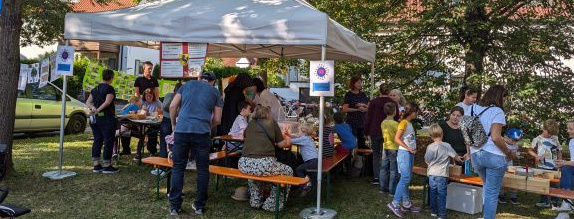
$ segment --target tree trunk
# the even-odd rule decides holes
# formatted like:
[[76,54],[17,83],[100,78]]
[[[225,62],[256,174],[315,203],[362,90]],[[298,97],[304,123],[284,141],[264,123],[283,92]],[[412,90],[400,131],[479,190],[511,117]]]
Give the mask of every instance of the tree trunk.
[[[467,42],[467,49],[465,53],[465,72],[463,80],[464,85],[468,85],[468,79],[472,74],[483,75],[484,73],[484,62],[490,41],[490,29],[488,25],[488,19],[484,5],[480,4],[475,4],[467,8],[465,17],[468,27],[464,34],[465,42]],[[483,80],[470,82],[478,89],[478,94],[480,98],[482,91]]]
[[17,88],[19,78],[20,64],[20,45],[21,15],[21,0],[3,0],[2,10],[0,16],[0,53],[2,56],[0,59],[0,76],[2,79],[0,82],[0,103],[0,144],[7,144],[8,146],[5,165],[7,172],[14,170],[12,155],[13,131],[15,119],[15,109],[18,91]]

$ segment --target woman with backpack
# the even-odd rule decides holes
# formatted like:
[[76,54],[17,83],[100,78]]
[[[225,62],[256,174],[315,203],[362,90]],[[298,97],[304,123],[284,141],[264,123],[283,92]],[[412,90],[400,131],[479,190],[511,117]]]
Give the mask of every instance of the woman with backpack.
[[483,219],[494,219],[496,214],[498,198],[504,175],[507,169],[507,159],[514,159],[513,153],[508,149],[502,136],[502,129],[506,124],[505,114],[503,110],[504,102],[507,96],[507,90],[501,85],[494,85],[487,90],[483,97],[478,103],[471,106],[472,116],[464,116],[461,122],[461,128],[466,141],[470,145],[471,159],[474,169],[479,175],[483,182]]

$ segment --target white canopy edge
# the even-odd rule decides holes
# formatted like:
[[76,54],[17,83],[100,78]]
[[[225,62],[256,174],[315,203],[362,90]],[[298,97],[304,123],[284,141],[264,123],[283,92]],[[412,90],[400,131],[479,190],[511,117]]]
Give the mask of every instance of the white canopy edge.
[[331,19],[324,13],[317,10],[304,1],[295,0],[170,0],[168,1],[147,3],[131,8],[114,11],[94,13],[67,13],[65,20],[65,38],[89,41],[95,41],[159,49],[159,42],[184,42],[209,43],[208,56],[217,57],[298,58],[316,60],[321,60],[321,45],[327,45],[327,59],[338,60],[374,62],[376,50],[375,44],[365,41],[349,30]]

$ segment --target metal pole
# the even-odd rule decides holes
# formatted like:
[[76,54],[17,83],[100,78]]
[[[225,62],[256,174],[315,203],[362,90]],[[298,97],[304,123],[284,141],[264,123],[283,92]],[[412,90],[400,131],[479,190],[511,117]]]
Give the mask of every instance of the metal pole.
[[[323,141],[324,117],[324,96],[322,95],[320,96],[319,119],[319,148],[318,153],[317,186],[317,194],[316,213],[320,215],[321,209],[320,211],[321,199],[321,193],[322,171],[322,164],[323,156],[322,158],[323,146]],[[325,61],[326,52],[326,48],[324,44],[321,49],[321,61]]]
[[63,158],[63,152],[64,132],[65,119],[66,111],[66,104],[67,84],[67,76],[63,74],[63,87],[61,108],[60,129],[59,153],[59,174],[62,174]]

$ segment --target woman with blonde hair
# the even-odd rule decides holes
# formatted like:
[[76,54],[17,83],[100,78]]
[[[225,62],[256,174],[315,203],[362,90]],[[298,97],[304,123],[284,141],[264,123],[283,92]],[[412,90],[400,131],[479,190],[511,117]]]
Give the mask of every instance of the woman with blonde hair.
[[[252,119],[249,123],[244,132],[245,139],[241,157],[238,163],[238,169],[243,173],[258,176],[273,176],[282,175],[293,176],[293,171],[291,167],[278,161],[275,155],[275,148],[286,148],[291,146],[291,141],[289,136],[284,136],[277,122],[272,119],[270,115],[270,108],[267,106],[257,105],[254,110]],[[248,180],[248,184],[250,195],[250,205],[254,208],[261,208],[268,211],[274,211],[277,193],[271,192],[269,197],[264,197],[264,193],[262,187],[266,184],[252,180]],[[286,193],[279,196],[279,204],[281,210],[289,193],[289,188]],[[272,185],[272,191],[275,191],[275,185]]]
[[394,89],[389,92],[389,97],[395,101],[398,105],[399,111],[399,115],[403,113],[405,111],[405,107],[407,104],[407,102],[404,96],[400,90],[398,89]]

